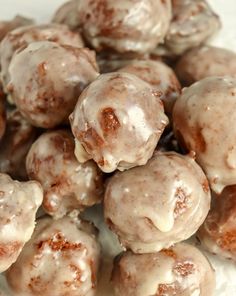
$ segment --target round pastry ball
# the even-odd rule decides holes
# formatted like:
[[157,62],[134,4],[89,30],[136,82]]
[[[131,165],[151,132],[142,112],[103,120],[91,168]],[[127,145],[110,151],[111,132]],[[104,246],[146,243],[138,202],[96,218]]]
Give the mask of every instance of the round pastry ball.
[[194,246],[184,243],[180,243],[169,249],[165,249],[157,253],[143,254],[134,254],[130,252],[123,253],[115,260],[114,265],[112,279],[116,296],[148,296],[153,295],[157,296],[174,295],[180,295],[191,296],[195,295],[208,296],[213,296],[215,289],[215,277],[214,270],[205,256]]
[[0,21],[0,42],[5,37],[7,33],[19,27],[28,26],[32,24],[33,24],[34,21],[32,19],[26,18],[22,16],[18,15],[17,14],[14,18],[8,21]]
[[80,26],[80,20],[78,10],[78,2],[81,0],[70,0],[61,5],[57,10],[54,15],[52,19],[52,23],[57,23],[66,25],[73,31],[78,30]]
[[236,185],[232,186],[229,186],[225,188],[220,196],[214,196],[211,209],[204,223],[201,227],[198,232],[198,237],[205,248],[209,251],[213,253],[236,261]]
[[0,199],[1,203],[0,210],[0,261],[0,272],[3,272],[9,268],[16,260],[26,242],[31,238],[35,225],[36,213],[42,202],[43,198],[43,191],[40,185],[36,181],[24,182],[13,181],[8,175],[0,173]]
[[157,152],[147,164],[124,172],[115,174],[109,181],[106,189],[104,201],[104,211],[105,219],[110,229],[117,234],[122,245],[136,253],[144,253],[157,252],[164,248],[167,248],[178,242],[188,239],[191,235],[195,233],[204,221],[210,208],[210,201],[211,197],[206,177],[201,169],[191,156],[185,156],[172,152]]
[[14,30],[8,33],[2,41],[0,45],[0,67],[1,71],[0,74],[3,85],[4,91],[7,92],[7,85],[9,81],[9,72],[8,74],[9,65],[14,54],[17,49],[24,48],[28,45],[33,42],[40,41],[49,41],[56,42],[60,44],[65,44],[81,48],[84,45],[81,37],[78,33],[74,33],[69,30],[67,26],[62,25],[58,24],[48,24],[46,25],[35,25],[22,27]]
[[217,193],[221,192],[225,186],[236,184],[236,145],[235,141],[236,135],[236,131],[234,127],[236,120],[236,79],[229,77],[210,77],[202,80],[183,90],[182,94],[177,100],[173,112],[173,121],[175,133],[180,143],[185,149],[196,153],[196,159],[206,173],[212,189]]
[[89,43],[98,51],[106,49],[111,49],[117,52],[124,53],[128,52],[145,53],[155,48],[157,44],[163,42],[169,26],[171,17],[171,0],[122,0],[118,1],[108,0],[80,0],[78,3],[79,18],[81,23],[82,33]]
[[28,121],[23,118],[20,112],[16,108],[16,110],[8,112],[7,117],[7,127],[4,136],[0,145],[0,172],[9,174],[13,178],[20,180],[26,180],[28,179],[25,166],[26,156],[29,150],[37,135],[37,129],[31,125]]
[[160,97],[164,104],[164,108],[167,115],[171,116],[174,103],[180,94],[181,87],[177,78],[173,70],[168,66],[161,61],[143,60],[136,60],[125,66],[118,71],[120,72],[124,72],[132,74],[138,77],[151,85],[154,91],[160,92],[161,97]]
[[23,50],[16,52],[9,66],[10,81],[8,85],[8,89],[16,105],[24,117],[34,126],[45,128],[52,128],[68,120],[68,116],[73,110],[79,96],[84,88],[99,75],[94,52],[86,48],[78,48],[67,45],[60,45],[54,42],[44,41],[31,43]]
[[59,218],[63,216],[67,213],[75,209],[82,210],[95,204],[100,202],[102,198],[103,188],[103,177],[101,172],[93,161],[89,161],[81,165],[74,156],[74,139],[70,132],[66,130],[57,130],[42,134],[35,142],[32,146],[27,156],[26,165],[28,175],[31,179],[39,181],[42,185],[44,189],[44,197],[43,206],[45,211],[56,218]]
[[[1,95],[0,97],[0,141],[3,136],[6,128],[6,114],[5,101],[3,97]],[[1,85],[0,87],[1,89]]]
[[182,56],[178,62],[176,68],[176,73],[180,80],[183,84],[188,86],[195,82],[210,76],[221,76],[228,75],[236,77],[236,53],[226,49],[210,46],[203,45],[205,46],[195,48],[189,51]]
[[220,29],[221,25],[219,18],[214,12],[206,0],[196,0],[192,1],[186,0],[172,0],[173,8],[173,16],[168,32],[166,36],[165,43],[168,51],[175,55],[180,55],[189,49],[198,46],[204,42],[215,33]]
[[96,231],[94,227],[87,222],[80,221],[74,218],[65,217],[56,221],[51,218],[43,218],[38,221],[35,231],[30,241],[26,245],[15,264],[7,271],[7,281],[15,294],[25,296],[53,296],[51,295],[62,296],[66,295],[75,296],[96,296],[97,275],[100,258],[100,247],[96,239]]
[[[149,84],[146,83],[132,74],[115,72],[101,75],[84,90],[79,99],[74,111],[70,117],[71,123],[72,131],[76,139],[76,155],[80,163],[89,159],[94,159],[95,161],[104,172],[111,172],[117,169],[121,170],[128,169],[132,167],[145,164],[152,155],[158,141],[169,119],[164,114],[163,105],[159,97],[160,94],[153,91]],[[84,157],[81,157],[81,150],[84,150]]]

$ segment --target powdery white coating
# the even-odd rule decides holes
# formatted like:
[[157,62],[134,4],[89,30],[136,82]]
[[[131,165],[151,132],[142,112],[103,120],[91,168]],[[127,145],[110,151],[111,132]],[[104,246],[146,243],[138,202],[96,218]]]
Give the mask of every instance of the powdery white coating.
[[163,42],[165,36],[169,26],[171,17],[171,4],[170,0],[122,0],[118,1],[108,0],[80,0],[78,3],[79,18],[81,22],[82,31],[84,36],[95,49],[99,51],[107,48],[122,53],[128,52],[145,53],[155,48],[157,44]]
[[7,126],[6,131],[0,145],[0,172],[9,174],[13,178],[23,180],[27,180],[27,175],[25,165],[26,156],[30,148],[36,137],[36,129],[25,120],[17,109],[8,113],[7,118]]
[[217,16],[209,5],[206,0],[172,0],[173,8],[173,17],[165,40],[165,44],[168,50],[172,52],[172,54],[180,55],[184,52],[189,49],[197,46],[201,44],[220,29],[221,24],[218,16]]
[[195,82],[210,76],[222,76],[227,75],[231,76],[236,77],[236,53],[226,49],[209,46],[203,46],[201,47],[195,48],[189,51],[182,56],[178,62],[176,68],[176,73],[180,80],[183,84],[188,86]]
[[148,83],[152,86],[153,90],[159,92],[161,96],[160,97],[164,104],[164,107],[166,114],[171,115],[174,103],[180,94],[181,87],[177,78],[173,70],[168,66],[161,61],[143,60],[134,61],[120,69],[119,72],[124,72],[129,73],[135,75],[141,79]]
[[79,29],[80,25],[80,20],[78,10],[78,2],[81,0],[70,0],[61,5],[57,10],[54,15],[52,19],[52,22],[55,23],[64,24],[68,26],[72,31],[77,30]]
[[35,231],[31,239],[25,247],[16,262],[8,271],[6,276],[9,284],[16,295],[23,296],[41,296],[39,295],[50,296],[54,295],[61,296],[69,295],[72,296],[95,296],[97,281],[97,275],[100,258],[100,247],[96,239],[96,233],[95,229],[91,224],[67,217],[57,220],[53,220],[50,218],[43,218],[38,221]]
[[122,173],[118,173],[111,178],[106,189],[104,201],[104,213],[105,219],[110,228],[117,234],[122,245],[136,253],[142,253],[157,252],[164,248],[167,248],[178,242],[186,239],[196,232],[206,217],[210,208],[210,193],[207,180],[204,174],[192,157],[178,154],[174,152],[157,152],[149,162],[144,166],[138,167]]
[[197,235],[201,242],[203,246],[209,251],[213,253],[236,261],[236,201],[236,186],[229,186],[224,189],[220,196],[216,196],[214,197],[211,209],[204,223],[199,230]]
[[[0,141],[3,136],[6,128],[6,113],[5,102],[4,97],[0,95]],[[1,89],[0,90],[1,93]],[[1,88],[1,85],[0,87]]]
[[85,87],[99,75],[94,52],[86,48],[78,48],[67,45],[59,45],[58,43],[46,41],[32,43],[21,51],[16,52],[9,66],[10,81],[8,85],[8,89],[16,105],[24,117],[31,123],[36,126],[46,128],[52,128],[63,122],[67,121],[69,115],[73,110],[77,100],[80,94]]
[[160,252],[140,255],[134,254],[130,252],[126,252],[122,254],[115,260],[112,279],[115,291],[115,295],[120,296],[148,296],[152,295],[159,296],[173,295],[184,296],[213,296],[215,289],[215,277],[214,270],[205,256],[194,246],[184,243],[180,243],[169,249],[165,249]]
[[7,92],[7,85],[9,81],[9,72],[8,74],[9,65],[14,54],[17,49],[24,48],[28,45],[33,42],[40,41],[49,41],[56,42],[60,44],[65,44],[77,47],[83,47],[84,45],[82,39],[78,33],[74,33],[69,30],[67,26],[62,25],[58,24],[48,24],[44,25],[36,25],[28,26],[16,29],[8,33],[2,41],[0,45],[0,66],[1,70],[0,77],[2,81],[5,92]]
[[236,79],[229,77],[210,77],[202,80],[183,90],[182,94],[177,100],[173,110],[173,121],[175,133],[180,143],[185,149],[196,152],[196,159],[206,174],[210,183],[211,188],[217,193],[221,193],[225,186],[236,184],[236,146],[235,142],[236,132],[234,128],[236,119],[236,114],[234,111],[236,107]]
[[39,181],[42,185],[44,189],[44,197],[43,206],[46,212],[55,217],[59,218],[63,216],[67,213],[75,209],[83,210],[84,208],[89,207],[101,201],[103,190],[103,178],[101,172],[93,161],[89,161],[81,165],[74,156],[74,139],[70,132],[63,130],[56,130],[58,131],[47,132],[40,136],[32,146],[28,154],[26,164],[28,175],[32,179]]
[[0,21],[0,42],[5,37],[7,33],[19,27],[28,26],[33,24],[33,20],[31,19],[29,19],[19,15],[16,15],[12,20],[8,21]]
[[26,242],[31,238],[35,225],[35,219],[36,213],[43,200],[43,192],[41,187],[38,183],[33,181],[27,182],[23,182],[13,181],[7,174],[0,174],[0,250],[0,272],[7,270],[16,260]]
[[[115,72],[101,75],[84,90],[79,99],[74,111],[70,117],[71,123],[72,131],[76,139],[76,156],[80,162],[92,158],[104,172],[111,172],[117,169],[121,170],[128,169],[132,167],[145,164],[152,155],[158,141],[168,121],[163,109],[162,102],[149,85],[137,77],[127,73]],[[81,157],[81,149],[85,149],[87,154]]]

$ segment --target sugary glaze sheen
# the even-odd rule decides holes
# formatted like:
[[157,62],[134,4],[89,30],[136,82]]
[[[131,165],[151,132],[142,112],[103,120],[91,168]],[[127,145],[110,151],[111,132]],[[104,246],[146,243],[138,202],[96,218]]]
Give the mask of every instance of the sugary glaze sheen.
[[25,243],[30,239],[35,227],[35,219],[36,213],[43,200],[43,192],[41,187],[36,181],[23,182],[13,181],[7,174],[0,174],[0,250],[0,272],[7,270],[16,260],[22,250]]
[[94,52],[86,48],[79,48],[47,41],[33,42],[21,51],[16,52],[9,66],[10,81],[8,85],[8,89],[16,105],[24,117],[35,126],[46,128],[52,128],[63,122],[67,121],[69,115],[73,110],[77,100],[80,94],[85,87],[99,75]]
[[80,26],[80,20],[78,10],[78,2],[81,0],[70,0],[61,5],[55,13],[52,19],[52,22],[55,23],[64,24],[68,26],[72,31],[78,30]]
[[199,230],[197,235],[201,242],[203,246],[209,251],[220,256],[231,259],[236,261],[236,186],[230,186],[225,188],[220,196],[214,196],[211,209],[204,223]]
[[136,253],[142,253],[157,252],[164,248],[167,248],[178,242],[185,240],[195,233],[203,222],[207,215],[210,208],[210,192],[207,179],[203,172],[191,156],[185,156],[172,152],[157,152],[149,162],[144,166],[137,167],[125,172],[115,174],[110,180],[107,185],[104,199],[104,213],[105,219],[110,228],[117,234],[122,245]]
[[165,40],[165,44],[167,48],[172,54],[179,55],[183,53],[187,50],[193,47],[198,46],[220,29],[221,24],[218,16],[214,13],[209,5],[206,0],[172,0],[173,8],[173,15],[170,27],[167,33]]
[[195,82],[210,76],[221,76],[228,75],[236,77],[236,53],[226,49],[209,46],[204,45],[193,49],[184,54],[179,60],[175,69],[178,77],[183,84],[188,86]]
[[7,85],[9,81],[9,75],[8,71],[9,65],[14,54],[17,49],[24,48],[31,43],[37,41],[45,41],[45,40],[59,43],[60,44],[65,44],[77,47],[83,47],[83,42],[79,34],[80,33],[74,33],[69,30],[67,26],[62,25],[58,24],[47,24],[45,25],[38,25],[28,26],[16,29],[8,33],[5,37],[0,44],[0,64],[1,72],[0,74],[4,90],[7,92]]
[[31,25],[33,24],[33,20],[31,19],[29,19],[19,15],[16,15],[12,20],[6,21],[0,21],[0,42],[5,37],[7,33],[19,27],[21,27]]
[[14,265],[7,271],[7,279],[10,286],[17,295],[22,296],[53,296],[96,296],[97,276],[100,258],[100,247],[96,239],[96,229],[89,223],[80,221],[74,218],[65,217],[58,220],[53,220],[50,218],[43,218],[38,221],[35,231],[31,239],[25,247]]
[[[1,95],[0,97],[0,141],[3,136],[6,128],[6,114],[5,101],[3,97]],[[1,91],[1,90],[0,88],[0,93]],[[1,88],[1,85],[0,87]]]
[[185,243],[180,243],[169,249],[165,249],[157,253],[144,254],[140,255],[134,254],[130,252],[126,252],[122,254],[115,260],[112,278],[116,296],[177,296],[214,296],[215,280],[215,276],[214,271],[206,257],[195,247]]
[[9,174],[12,178],[26,181],[27,177],[25,165],[26,156],[30,148],[36,137],[37,132],[35,128],[26,121],[22,116],[18,110],[13,110],[15,111],[8,112],[7,119],[7,126],[6,131],[0,145],[0,172]]
[[[145,164],[152,155],[158,141],[169,119],[164,114],[163,104],[160,99],[160,93],[154,92],[149,85],[137,77],[127,73],[115,72],[101,75],[84,90],[79,99],[74,111],[70,117],[71,123],[72,131],[76,139],[76,155],[80,163],[89,159],[94,159],[95,161],[104,172],[111,172],[117,169],[121,170],[128,169],[135,166]],[[84,148],[84,157],[81,157],[81,152]]]
[[70,132],[65,130],[56,130],[58,131],[47,132],[40,136],[32,146],[28,154],[26,164],[28,175],[31,179],[39,181],[42,185],[44,189],[44,197],[43,206],[46,212],[55,217],[59,218],[63,216],[67,213],[75,209],[82,210],[95,204],[100,202],[102,198],[103,188],[103,178],[101,172],[93,161],[89,161],[81,165],[74,156],[74,139]]
[[209,77],[197,82],[188,88],[184,89],[182,94],[177,100],[173,110],[173,120],[175,133],[180,143],[185,149],[196,152],[196,159],[205,172],[212,188],[217,193],[221,193],[225,186],[236,184],[236,143],[235,145],[236,131],[234,128],[236,119],[236,113],[232,112],[236,107],[236,79],[229,77]]
[[170,0],[121,0],[117,1],[109,0],[80,0],[78,3],[79,18],[81,22],[82,31],[84,36],[93,47],[99,51],[107,48],[122,53],[128,52],[145,53],[155,48],[157,44],[163,42],[164,38],[169,26],[171,17],[171,4]]
[[171,116],[174,103],[180,94],[181,87],[177,78],[173,70],[161,61],[143,60],[134,61],[120,69],[119,68],[119,72],[124,72],[132,74],[138,77],[151,85],[154,91],[160,92],[160,97],[164,104],[164,108],[167,115]]

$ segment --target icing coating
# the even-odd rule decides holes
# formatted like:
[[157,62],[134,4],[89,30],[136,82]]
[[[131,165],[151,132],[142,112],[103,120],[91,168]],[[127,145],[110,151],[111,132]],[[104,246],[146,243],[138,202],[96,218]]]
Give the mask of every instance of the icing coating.
[[168,122],[168,118],[164,115],[163,106],[158,94],[151,89],[151,86],[132,74],[115,72],[101,75],[86,88],[80,97],[73,113],[70,118],[72,131],[76,139],[76,150],[86,149],[87,157],[81,158],[76,154],[80,162],[89,159],[94,159],[95,161],[104,172],[111,172],[117,169],[121,170],[128,169],[135,166],[145,164],[152,155],[156,145],[164,129]]
[[229,77],[209,77],[197,82],[188,88],[184,89],[182,94],[177,100],[173,110],[173,122],[175,133],[181,145],[188,150],[196,152],[196,159],[206,174],[212,189],[217,193],[221,192],[225,186],[236,184],[236,162],[235,153],[236,147],[235,142],[236,132],[234,128],[236,117],[236,113],[231,111],[236,108],[236,79]]
[[84,36],[95,49],[99,51],[107,48],[122,53],[128,52],[145,53],[155,48],[157,44],[163,42],[164,38],[169,26],[171,17],[171,4],[170,0],[121,0],[117,1],[109,0],[80,0],[78,3],[79,18],[81,22],[82,31]]
[[117,234],[122,245],[136,253],[143,253],[156,252],[169,247],[178,242],[186,239],[196,232],[206,217],[210,208],[210,192],[207,179],[203,172],[191,156],[185,156],[172,152],[157,152],[149,161],[145,166],[140,166],[124,172],[115,174],[109,181],[106,190],[104,200],[104,213],[105,219],[109,227]]
[[100,202],[102,198],[103,188],[103,178],[101,172],[93,161],[89,161],[81,165],[74,156],[74,139],[70,132],[66,130],[57,130],[42,134],[32,146],[27,156],[26,166],[29,177],[40,182],[44,189],[44,197],[43,206],[45,211],[56,218],[59,218],[63,216],[67,213],[75,209],[82,210],[95,204]]
[[0,145],[0,172],[9,174],[12,178],[20,180],[27,180],[27,175],[25,165],[26,156],[30,148],[36,137],[36,129],[25,120],[17,109],[13,111],[7,113],[7,127],[4,136]]
[[72,31],[78,30],[80,26],[80,20],[78,10],[78,4],[79,0],[70,0],[61,5],[57,10],[54,15],[52,19],[52,22],[55,23],[64,24],[68,26]]
[[77,100],[80,94],[85,87],[99,75],[94,52],[86,48],[79,48],[47,41],[33,42],[21,51],[16,52],[9,66],[10,81],[8,85],[8,89],[16,105],[22,114],[32,125],[45,128],[52,128],[67,120],[69,115],[73,110]]
[[178,96],[180,95],[181,87],[177,78],[173,70],[161,61],[156,61],[148,60],[144,61],[133,61],[129,64],[118,70],[120,72],[124,72],[132,74],[138,77],[151,85],[154,91],[162,93],[160,97],[164,104],[165,113],[166,112],[170,117],[172,112],[173,106]]
[[221,25],[219,18],[214,12],[206,0],[172,0],[173,10],[173,15],[171,23],[165,39],[165,44],[167,48],[172,54],[179,55],[189,49],[199,45],[205,41],[216,32],[220,29]]
[[49,41],[56,42],[61,44],[65,44],[77,47],[83,47],[83,42],[79,34],[80,33],[74,33],[69,30],[67,26],[65,26],[58,24],[48,24],[44,25],[36,25],[28,26],[16,29],[8,33],[2,41],[0,45],[0,69],[1,67],[0,77],[2,81],[3,87],[5,92],[7,92],[7,85],[9,81],[9,72],[8,74],[9,65],[14,54],[17,49],[24,48],[31,43],[37,41]]
[[0,272],[7,270],[16,260],[26,242],[31,238],[35,225],[36,213],[43,200],[43,192],[41,187],[36,181],[23,182],[13,181],[7,174],[0,174],[0,250]]
[[143,254],[139,255],[129,252],[125,252],[118,257],[115,261],[112,278],[116,296],[148,296],[152,295],[159,296],[213,296],[215,288],[215,277],[214,270],[205,256],[194,246],[184,243],[180,243],[169,249],[165,249],[157,253]]
[[236,201],[236,186],[229,186],[224,189],[220,196],[214,196],[212,204],[211,209],[204,223],[199,230],[197,234],[203,246],[209,251],[220,256],[236,261]]
[[231,76],[236,77],[236,53],[226,49],[209,46],[205,45],[191,50],[184,54],[179,60],[175,69],[178,77],[183,84],[188,86],[195,82],[210,76],[222,76],[227,75]]
[[38,221],[34,234],[23,250],[15,264],[8,270],[6,275],[9,284],[13,291],[20,296],[37,296],[41,295],[50,296],[55,295],[60,296],[64,296],[68,295],[73,296],[95,296],[97,281],[97,275],[100,258],[100,247],[96,239],[96,233],[95,228],[91,224],[67,217],[57,220],[53,220],[50,218],[43,218]]

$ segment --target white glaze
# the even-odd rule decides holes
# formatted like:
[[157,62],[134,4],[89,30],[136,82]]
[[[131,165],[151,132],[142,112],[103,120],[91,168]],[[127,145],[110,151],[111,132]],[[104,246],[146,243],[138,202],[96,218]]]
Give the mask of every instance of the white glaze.
[[[115,72],[101,75],[96,80],[89,85],[81,95],[73,113],[70,118],[71,122],[72,131],[75,137],[82,144],[88,155],[84,160],[91,158],[95,160],[101,169],[105,172],[111,172],[116,169],[123,170],[139,165],[144,165],[152,155],[156,145],[168,121],[164,113],[161,101],[155,94],[149,84],[131,74]],[[80,162],[83,159],[79,158]]]
[[87,207],[89,207],[101,201],[103,190],[103,182],[101,173],[93,161],[86,162],[85,164],[80,164],[74,156],[74,141],[70,132],[65,130],[56,130],[58,131],[47,132],[40,136],[32,146],[27,156],[26,166],[29,177],[40,182],[44,189],[44,200],[43,205],[46,212],[57,218],[63,217],[66,213],[75,209],[82,210]]
[[0,174],[0,248],[1,252],[0,265],[0,272],[2,272],[9,268],[12,263],[15,262],[21,251],[24,245],[30,238],[33,232],[35,225],[35,219],[36,213],[43,200],[43,192],[41,187],[38,183],[33,181],[29,182],[23,182],[13,181],[7,174]]
[[196,153],[196,159],[206,173],[212,189],[217,193],[221,192],[225,186],[231,185],[236,183],[236,166],[235,151],[236,147],[235,143],[236,131],[234,127],[236,119],[236,114],[234,111],[236,107],[236,79],[228,77],[210,77],[202,80],[185,89],[182,94],[176,102],[173,112],[173,119],[175,132],[178,138],[182,138],[184,142],[187,149]]
[[111,178],[107,186],[104,201],[104,212],[105,218],[109,226],[118,236],[123,246],[130,249],[134,252],[141,253],[156,252],[188,238],[195,233],[206,217],[210,207],[210,194],[207,181],[205,176],[201,169],[190,156],[185,156],[172,152],[158,152],[153,157],[145,166],[138,167],[122,173],[118,173]]

